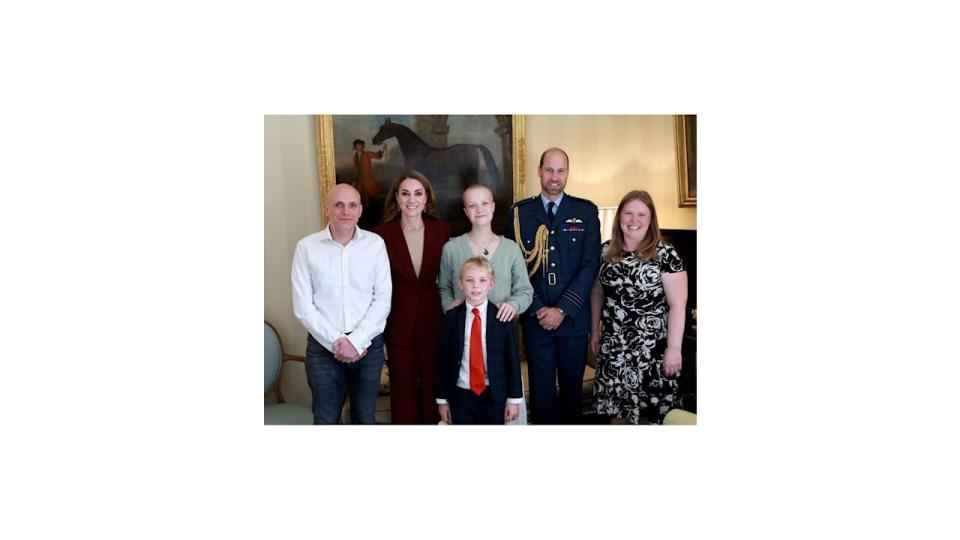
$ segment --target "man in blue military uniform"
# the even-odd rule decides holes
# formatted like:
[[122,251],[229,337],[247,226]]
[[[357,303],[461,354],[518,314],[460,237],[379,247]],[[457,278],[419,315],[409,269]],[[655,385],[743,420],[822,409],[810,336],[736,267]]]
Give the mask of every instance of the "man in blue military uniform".
[[568,174],[569,158],[561,148],[550,148],[541,155],[538,173],[541,185],[541,195],[515,203],[507,221],[505,236],[516,241],[523,251],[534,290],[533,303],[521,317],[528,366],[533,422],[539,424],[578,423],[580,416],[580,403],[591,319],[590,308],[590,292],[600,264],[600,228],[597,206],[590,201],[564,193]]

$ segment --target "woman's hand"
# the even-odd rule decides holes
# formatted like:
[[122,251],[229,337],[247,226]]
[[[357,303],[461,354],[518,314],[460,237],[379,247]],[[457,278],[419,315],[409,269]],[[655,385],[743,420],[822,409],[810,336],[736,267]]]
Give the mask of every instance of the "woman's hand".
[[504,302],[498,305],[498,310],[496,318],[502,322],[507,322],[512,320],[516,316],[516,311],[511,304]]
[[590,333],[590,348],[596,358],[599,356],[599,349],[600,335],[599,331],[595,331]]
[[464,302],[464,299],[456,299],[448,306],[447,311],[454,308],[458,306]]
[[670,348],[668,347],[665,353],[663,370],[665,375],[670,376],[679,376],[682,363],[682,357],[680,349],[676,348]]

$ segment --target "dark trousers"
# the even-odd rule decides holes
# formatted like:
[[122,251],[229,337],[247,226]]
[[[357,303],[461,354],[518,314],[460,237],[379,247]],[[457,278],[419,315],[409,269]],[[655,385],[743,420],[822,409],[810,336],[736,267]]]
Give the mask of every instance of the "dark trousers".
[[504,424],[505,403],[494,403],[489,386],[478,396],[469,390],[456,387],[455,393],[450,400],[451,415],[453,424]]
[[389,356],[388,362],[390,386],[391,424],[438,424],[439,416],[435,400],[438,346],[437,341],[430,339],[410,347],[400,347],[387,345]]
[[531,398],[531,413],[533,424],[574,424],[579,423],[581,416],[582,385],[586,362],[588,340],[586,336],[577,336],[565,337],[532,335],[525,333],[525,340]]

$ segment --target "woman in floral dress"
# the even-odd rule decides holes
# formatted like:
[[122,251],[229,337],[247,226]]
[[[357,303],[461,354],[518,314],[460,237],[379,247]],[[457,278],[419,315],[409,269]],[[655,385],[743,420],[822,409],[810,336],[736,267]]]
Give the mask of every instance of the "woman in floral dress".
[[594,394],[597,413],[611,416],[611,423],[661,423],[669,409],[679,407],[678,381],[682,362],[681,351],[687,293],[687,275],[682,262],[673,246],[661,240],[654,203],[648,192],[635,190],[627,194],[618,206],[612,238],[603,244],[601,266],[591,294],[592,328],[590,345],[597,358]]

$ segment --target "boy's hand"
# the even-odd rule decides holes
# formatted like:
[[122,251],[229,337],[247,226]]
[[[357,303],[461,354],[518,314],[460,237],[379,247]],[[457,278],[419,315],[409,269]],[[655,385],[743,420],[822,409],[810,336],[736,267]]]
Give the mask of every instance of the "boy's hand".
[[439,414],[442,420],[447,424],[451,424],[451,414],[449,404],[439,404],[438,407]]
[[504,417],[506,423],[516,420],[519,416],[519,404],[512,404],[508,403],[505,408],[505,412]]

